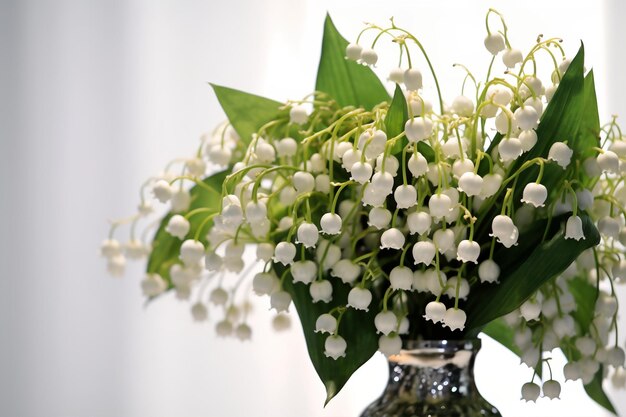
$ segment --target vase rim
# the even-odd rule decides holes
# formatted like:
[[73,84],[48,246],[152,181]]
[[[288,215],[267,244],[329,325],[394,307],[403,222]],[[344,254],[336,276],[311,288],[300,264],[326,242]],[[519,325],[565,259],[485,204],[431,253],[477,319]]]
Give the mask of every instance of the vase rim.
[[481,346],[481,339],[477,338],[472,338],[470,339],[446,340],[447,339],[439,340],[405,340],[403,343],[403,350],[409,350],[407,351],[425,349],[458,350],[478,350]]

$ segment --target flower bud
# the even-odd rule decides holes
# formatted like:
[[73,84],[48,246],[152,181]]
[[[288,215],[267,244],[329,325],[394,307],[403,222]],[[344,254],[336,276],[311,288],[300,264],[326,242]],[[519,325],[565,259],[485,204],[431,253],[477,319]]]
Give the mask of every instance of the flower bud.
[[416,91],[422,88],[422,75],[419,70],[414,68],[409,68],[404,73],[404,83],[407,90]]
[[301,105],[293,105],[290,109],[289,115],[290,117],[290,123],[292,123],[300,125],[306,123],[308,120],[308,115],[305,107]]
[[350,43],[346,48],[346,58],[350,60],[356,61],[360,59],[361,59],[362,47],[358,44]]
[[523,56],[521,50],[511,48],[507,48],[504,52],[502,56],[502,60],[506,67],[510,69],[515,67],[515,65],[523,61]]
[[503,36],[499,33],[490,33],[484,40],[484,44],[487,50],[493,55],[497,55],[501,51],[505,49],[505,40]]

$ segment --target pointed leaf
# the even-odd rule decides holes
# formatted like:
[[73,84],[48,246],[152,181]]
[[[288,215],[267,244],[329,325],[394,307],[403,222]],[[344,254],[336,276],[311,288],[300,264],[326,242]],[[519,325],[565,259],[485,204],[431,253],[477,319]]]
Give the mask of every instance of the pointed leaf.
[[221,106],[233,127],[244,143],[247,144],[251,141],[252,134],[258,131],[258,129],[266,123],[278,117],[281,112],[287,113],[286,110],[278,110],[283,104],[279,102],[256,95],[214,84],[211,84]]
[[[207,208],[212,211],[199,213],[190,218],[190,230],[188,234],[188,238],[193,238],[196,231],[202,225],[202,230],[199,240],[206,245],[206,233],[212,224],[212,220],[204,221],[210,214],[216,212],[220,209],[222,185],[227,175],[228,171],[222,171],[206,178],[203,182],[205,186],[195,186],[190,189],[191,199],[191,203],[188,211],[176,214],[184,215],[190,211],[199,208]],[[179,252],[183,241],[171,235],[164,230],[174,213],[169,213],[163,219],[153,239],[152,246],[152,251],[147,264],[147,273],[157,273],[171,284],[169,270],[173,264],[179,263]]]
[[482,332],[504,346],[517,356],[521,356],[521,352],[514,341],[515,332],[513,327],[507,325],[502,318],[499,318],[486,325],[482,330]]
[[[400,86],[396,83],[395,92],[392,101],[385,118],[385,122],[386,134],[389,139],[397,136],[403,133],[405,125],[408,119],[408,110],[405,96]],[[404,137],[397,141],[391,150],[391,154],[397,154],[401,152],[408,140]]]
[[[339,279],[327,277],[333,285],[333,297],[330,303],[313,303],[309,290],[309,286],[301,283],[294,283],[290,275],[283,282],[283,288],[290,293],[298,313],[307,345],[310,358],[327,391],[326,404],[330,401],[342,388],[351,376],[357,369],[371,358],[378,348],[378,339],[374,325],[375,308],[370,308],[368,312],[348,308],[341,320],[338,333],[346,340],[347,345],[346,356],[335,360],[324,355],[324,344],[328,334],[315,333],[315,324],[318,317],[336,307],[346,305],[348,294],[351,288],[348,284],[343,284]],[[275,264],[276,273],[280,276],[284,273],[285,268]],[[378,301],[375,294],[371,306],[377,305]]]
[[602,383],[603,379],[603,366],[597,372],[592,381],[588,384],[584,385],[585,390],[589,396],[591,398],[598,404],[614,414],[618,414],[615,409],[610,400],[604,391]]
[[[591,219],[586,214],[581,214],[585,239],[578,241],[571,239],[565,239],[563,228],[556,232],[551,239],[537,245],[528,247],[528,242],[536,242],[531,236],[536,235],[536,231],[531,231],[519,237],[520,245],[498,251],[494,258],[501,268],[501,282],[497,284],[481,284],[473,289],[474,296],[469,299],[466,308],[468,319],[467,329],[478,329],[491,321],[516,309],[542,285],[548,280],[562,272],[585,250],[598,244],[600,240],[600,236]],[[553,220],[553,224],[559,223]]]
[[316,82],[316,90],[329,94],[341,107],[348,106],[362,107],[369,110],[381,102],[389,100],[389,96],[384,86],[370,68],[345,58],[345,53],[348,43],[336,29],[328,14],[325,21],[321,55]]

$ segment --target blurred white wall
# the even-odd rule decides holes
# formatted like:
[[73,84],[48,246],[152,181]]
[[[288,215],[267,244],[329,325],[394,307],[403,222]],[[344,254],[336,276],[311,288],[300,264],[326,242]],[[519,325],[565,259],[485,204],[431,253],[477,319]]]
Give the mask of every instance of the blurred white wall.
[[[481,50],[484,12],[494,3],[507,17],[513,42],[526,48],[539,33],[564,37],[569,54],[576,52],[579,38],[585,41],[588,65],[596,68],[602,116],[626,112],[626,62],[620,51],[626,37],[621,29],[625,7],[616,0],[606,2],[566,1],[387,1],[384,6],[374,1],[284,0],[211,2],[207,1],[110,0],[105,2],[78,0],[3,0],[0,4],[0,213],[3,224],[0,236],[0,415],[15,417],[285,416],[355,417],[379,393],[385,383],[386,362],[379,355],[363,367],[326,409],[322,409],[324,391],[308,360],[298,323],[286,334],[275,334],[271,329],[264,299],[256,304],[253,344],[215,338],[211,324],[192,324],[187,304],[168,296],[144,309],[139,287],[142,265],[132,265],[123,279],[108,278],[97,249],[108,228],[105,219],[130,214],[136,206],[140,181],[158,171],[170,158],[194,153],[199,135],[224,118],[206,82],[212,81],[282,100],[303,95],[313,89],[324,14],[328,9],[344,36],[355,37],[363,21],[382,22],[392,15],[422,39],[440,72],[440,79],[460,79],[450,64],[460,61],[481,70],[485,57]],[[602,416],[604,412],[587,399],[579,385],[568,382],[561,401],[540,400],[538,406],[519,403],[519,386],[530,376],[505,349],[487,342],[478,362],[478,384],[484,394],[507,416]],[[626,412],[624,393],[610,392],[619,409]]]

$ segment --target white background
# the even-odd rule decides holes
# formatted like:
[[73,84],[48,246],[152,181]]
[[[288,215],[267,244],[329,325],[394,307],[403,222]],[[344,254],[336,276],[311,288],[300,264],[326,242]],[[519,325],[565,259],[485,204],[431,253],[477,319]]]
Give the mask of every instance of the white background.
[[[256,304],[253,343],[216,339],[211,324],[192,324],[187,305],[169,296],[145,308],[139,289],[142,265],[131,266],[123,280],[107,277],[97,246],[107,232],[106,218],[129,215],[137,204],[139,182],[158,171],[173,156],[188,156],[195,150],[199,135],[224,118],[206,82],[214,82],[282,100],[301,97],[313,89],[324,15],[329,10],[342,34],[353,39],[365,20],[383,23],[390,15],[424,41],[443,80],[458,81],[459,75],[450,65],[460,61],[481,71],[487,59],[482,47],[484,13],[494,4],[507,16],[513,43],[527,48],[539,33],[564,37],[567,53],[574,54],[580,39],[585,40],[588,67],[595,67],[602,117],[618,112],[626,116],[626,64],[622,52],[626,37],[621,27],[626,8],[617,1],[388,1],[345,1],[231,0],[227,2],[134,0],[0,1],[0,220],[0,415],[10,417],[106,417],[355,416],[378,395],[385,383],[386,362],[379,355],[358,371],[340,395],[323,410],[324,390],[309,362],[299,326],[295,320],[291,332],[278,334],[271,330],[265,299]],[[483,394],[507,416],[602,416],[604,412],[583,394],[579,384],[567,383],[561,401],[540,400],[537,406],[519,402],[519,386],[531,376],[506,350],[487,341],[478,361],[478,384]],[[608,390],[620,411],[626,412],[625,393]]]

